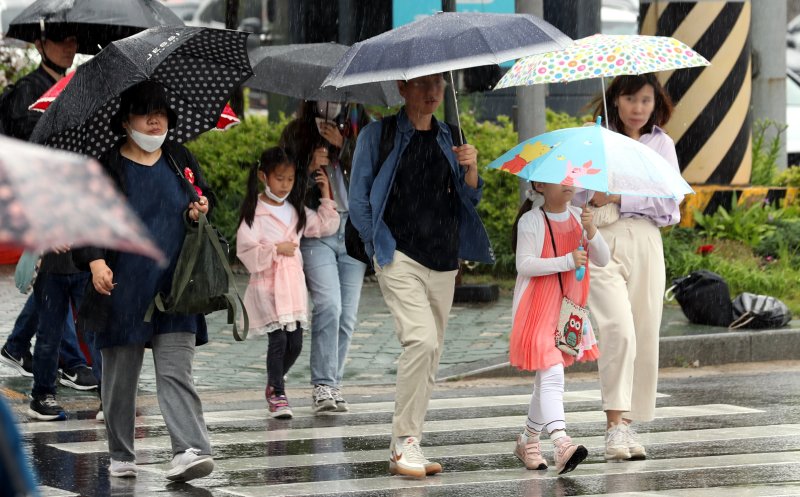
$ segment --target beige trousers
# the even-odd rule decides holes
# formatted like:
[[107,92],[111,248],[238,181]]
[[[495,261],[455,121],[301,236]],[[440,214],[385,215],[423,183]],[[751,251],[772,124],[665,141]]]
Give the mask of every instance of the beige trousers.
[[392,422],[393,441],[400,436],[414,436],[421,439],[423,424],[432,392],[443,344],[445,330],[453,300],[456,271],[438,272],[429,269],[396,250],[392,262],[382,267],[375,266],[376,274],[385,302],[394,316],[397,336],[403,349],[398,361],[396,382],[395,409]]
[[591,284],[588,305],[597,325],[598,345],[600,352],[598,363],[603,409],[623,411],[623,418],[639,421],[651,421],[654,417],[658,370],[659,336],[666,279],[662,240],[659,229],[649,220],[624,218],[599,229],[610,248],[611,260],[606,267],[591,266]]

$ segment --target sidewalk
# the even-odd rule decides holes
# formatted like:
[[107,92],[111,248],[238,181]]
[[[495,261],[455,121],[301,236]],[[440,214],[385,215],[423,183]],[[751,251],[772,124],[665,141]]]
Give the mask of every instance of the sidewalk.
[[[719,328],[689,325],[678,307],[666,306],[662,327],[660,366],[702,366],[737,362],[800,359],[800,322],[794,321],[787,328],[776,331],[752,331],[732,332]],[[501,297],[497,302],[482,304],[455,304],[452,309],[438,376],[442,380],[464,377],[520,375],[507,364],[508,335],[511,322],[511,297]],[[208,315],[210,343],[197,349],[195,363],[195,379],[200,391],[264,390],[266,367],[265,361],[266,337],[252,337],[243,343],[234,341],[224,311]],[[358,325],[354,335],[345,374],[345,385],[393,383],[400,349],[394,333],[393,319],[381,296],[377,283],[367,281],[364,286],[360,304]],[[4,342],[27,296],[21,295],[13,285],[13,266],[0,266],[0,343]],[[303,352],[286,379],[288,387],[305,387],[310,379],[309,360],[310,338],[306,332]],[[0,364],[0,386],[21,393],[29,391],[30,380],[16,376],[12,370]],[[139,388],[142,393],[154,393],[155,385],[151,356],[147,354]],[[569,371],[590,371],[595,369],[595,363],[573,366]],[[246,283],[246,276],[238,276],[238,283],[243,293]],[[75,391],[61,388],[62,393]]]

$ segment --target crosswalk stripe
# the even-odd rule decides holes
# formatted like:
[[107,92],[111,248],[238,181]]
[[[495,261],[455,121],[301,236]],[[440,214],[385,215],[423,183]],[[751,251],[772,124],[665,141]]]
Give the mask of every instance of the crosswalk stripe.
[[[273,430],[242,431],[223,433],[211,433],[212,445],[217,447],[235,444],[297,440],[311,440],[352,437],[387,436],[391,435],[391,423],[378,423],[353,426],[343,426]],[[500,416],[487,418],[470,418],[457,420],[439,420],[425,422],[424,433],[468,431],[513,428],[518,428],[524,425],[524,416]],[[760,410],[725,404],[707,404],[709,405],[656,407],[656,418],[676,418],[700,416],[713,416],[760,413]],[[50,446],[72,453],[94,453],[107,451],[106,441],[87,441],[85,442],[55,443]],[[600,411],[567,412],[566,418],[567,424],[586,423],[601,423],[605,421],[605,414]],[[161,449],[171,446],[169,436],[136,439],[137,450],[154,450]]]
[[[460,408],[470,408],[527,405],[530,400],[530,394],[522,395],[506,395],[432,399],[428,410],[436,410]],[[27,434],[92,430],[105,430],[104,424],[91,419],[24,423],[20,429]],[[262,421],[268,419],[268,414],[265,408],[255,409],[212,411],[204,412],[205,421],[209,426],[237,421]],[[393,412],[394,402],[350,403],[350,414],[376,414]],[[591,402],[598,402],[601,398],[599,390],[581,390],[564,392],[564,403]],[[163,418],[159,415],[137,416],[137,426],[151,427],[164,425]],[[294,418],[310,418],[315,416],[310,406],[292,407]],[[658,394],[658,398],[669,397],[664,394]]]
[[73,492],[68,491],[44,485],[38,486],[40,497],[80,497],[80,495]]
[[796,484],[770,484],[768,485],[756,485],[719,487],[662,490],[642,492],[632,492],[599,494],[589,495],[584,497],[599,497],[599,495],[617,497],[746,497],[759,496],[782,497],[795,497],[800,496],[800,485]]
[[[215,461],[215,471],[232,472],[246,468],[250,470],[321,466],[326,465],[368,463],[386,461],[388,457],[388,449],[341,452],[329,452],[292,455],[221,459]],[[682,444],[709,442],[720,442],[736,440],[792,436],[800,436],[800,424],[786,424],[782,425],[706,429],[689,431],[677,431],[646,433],[639,434],[639,439],[645,446],[669,444]],[[460,457],[501,455],[513,453],[514,441],[499,442],[455,445],[423,446],[426,457],[433,460],[456,455]],[[582,437],[573,441],[583,445],[591,452],[600,453],[604,447],[604,436]],[[160,464],[140,465],[140,471],[160,473],[166,473],[167,466]],[[551,459],[552,446],[551,441],[542,439],[542,449]]]
[[[446,473],[420,480],[395,477],[383,477],[346,480],[336,480],[326,481],[323,485],[318,482],[310,482],[248,487],[236,486],[218,489],[222,493],[244,497],[266,497],[283,496],[287,497],[340,494],[353,494],[358,492],[385,491],[420,488],[437,488],[531,480],[555,480],[559,478],[554,470],[540,471],[530,471],[523,468]],[[740,468],[779,465],[784,466],[787,478],[791,478],[795,471],[800,470],[800,451],[756,454],[717,455],[713,457],[694,457],[610,463],[585,464],[577,471],[570,473],[570,478],[574,480],[628,474],[639,474],[680,471],[685,470],[711,470],[731,467]],[[789,465],[796,467],[793,471]]]

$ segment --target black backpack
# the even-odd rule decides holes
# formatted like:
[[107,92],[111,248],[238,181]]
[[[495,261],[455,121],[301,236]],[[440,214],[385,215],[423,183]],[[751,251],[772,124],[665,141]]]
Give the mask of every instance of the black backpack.
[[670,301],[674,298],[678,301],[683,312],[691,323],[714,326],[727,327],[733,322],[734,318],[729,287],[723,278],[718,274],[705,270],[697,270],[686,276],[673,280],[673,284],[666,292],[665,298]]
[[745,292],[737,296],[733,302],[733,314],[734,320],[730,325],[730,329],[746,328],[755,329],[770,329],[783,327],[791,320],[792,316],[791,312],[783,302],[771,296],[759,295]]
[[[397,115],[392,115],[383,118],[381,122],[381,134],[380,138],[378,160],[373,165],[373,178],[377,176],[383,164],[386,160],[394,147],[394,141],[397,129]],[[348,216],[345,227],[345,245],[347,253],[349,256],[370,266],[372,266],[363,243],[358,232]],[[458,136],[459,128],[447,122],[453,137]]]

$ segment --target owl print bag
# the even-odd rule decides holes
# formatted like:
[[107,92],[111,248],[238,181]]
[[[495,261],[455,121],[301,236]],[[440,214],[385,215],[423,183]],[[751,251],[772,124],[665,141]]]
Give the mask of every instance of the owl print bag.
[[[558,277],[562,295],[562,301],[557,325],[554,336],[555,340],[555,346],[564,353],[573,356],[578,356],[581,350],[584,336],[590,326],[589,321],[589,310],[579,305],[564,295],[561,272]],[[557,254],[553,232],[546,214],[545,215],[545,220],[550,232],[554,255]]]

